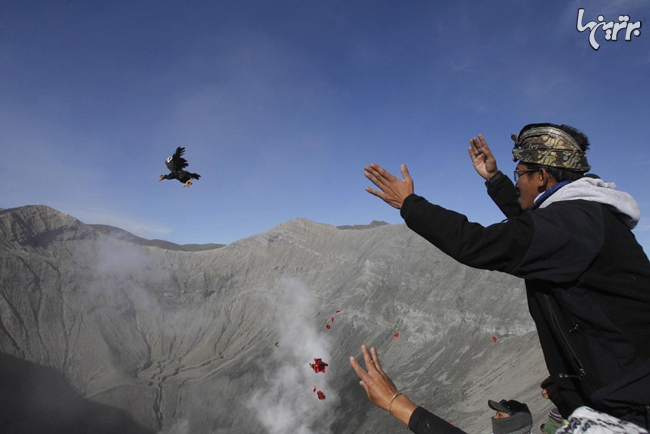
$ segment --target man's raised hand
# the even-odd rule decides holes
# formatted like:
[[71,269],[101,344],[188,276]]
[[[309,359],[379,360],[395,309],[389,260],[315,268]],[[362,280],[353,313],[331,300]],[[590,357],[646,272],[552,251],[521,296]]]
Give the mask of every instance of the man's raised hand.
[[414,192],[414,184],[412,179],[405,164],[401,164],[401,169],[403,180],[397,178],[375,163],[365,167],[364,175],[379,188],[379,191],[366,186],[366,191],[380,198],[390,205],[400,210],[406,197]]
[[476,137],[470,139],[470,146],[468,149],[474,167],[478,174],[486,180],[488,180],[498,172],[497,163],[483,135],[479,134],[477,139]]

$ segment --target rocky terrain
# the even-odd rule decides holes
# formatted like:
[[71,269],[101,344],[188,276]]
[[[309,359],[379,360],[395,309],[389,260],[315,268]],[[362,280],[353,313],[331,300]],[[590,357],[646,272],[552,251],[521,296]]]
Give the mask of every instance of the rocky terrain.
[[[470,433],[490,433],[488,399],[516,399],[529,403],[538,426],[551,406],[540,397],[539,382],[547,376],[533,324],[528,315],[522,281],[504,274],[470,269],[450,259],[402,225],[378,224],[341,228],[297,218],[267,232],[226,245],[176,247],[166,242],[148,242],[118,229],[89,225],[43,205],[0,210],[0,432],[187,433],[404,433],[405,427],[369,402],[348,362],[349,355],[359,356],[362,342],[377,347],[384,368],[405,395]],[[308,364],[318,357],[329,363],[326,373],[315,373]],[[325,393],[326,400],[318,400],[313,387]]]

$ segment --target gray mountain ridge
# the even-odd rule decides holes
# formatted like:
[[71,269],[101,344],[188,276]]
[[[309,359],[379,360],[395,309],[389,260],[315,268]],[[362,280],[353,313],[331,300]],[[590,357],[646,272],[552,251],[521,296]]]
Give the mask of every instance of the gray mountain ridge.
[[95,224],[90,224],[89,226],[109,236],[123,240],[132,243],[145,246],[153,246],[169,250],[188,251],[198,251],[209,250],[222,247],[225,245],[223,244],[210,243],[202,244],[185,244],[181,245],[167,241],[158,239],[149,240],[134,235],[122,229],[107,225]]
[[[540,396],[539,384],[547,373],[527,308],[522,280],[501,273],[475,270],[453,261],[403,225],[372,224],[362,230],[348,230],[299,218],[262,233],[213,249],[190,251],[163,248],[106,231],[45,206],[28,206],[0,211],[0,353],[1,397],[0,432],[269,433],[402,433],[405,427],[369,402],[348,362],[350,354],[360,359],[360,344],[376,346],[384,369],[409,398],[470,433],[491,432],[487,399],[515,399],[528,403],[538,427],[552,406]],[[329,363],[326,373],[315,374],[308,365],[317,357]],[[313,387],[325,392],[326,400],[317,399]]]

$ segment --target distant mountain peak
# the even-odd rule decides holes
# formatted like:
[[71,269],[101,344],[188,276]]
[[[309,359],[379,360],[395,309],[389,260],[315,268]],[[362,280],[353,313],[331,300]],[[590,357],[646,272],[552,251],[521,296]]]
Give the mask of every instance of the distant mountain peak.
[[204,244],[189,244],[181,245],[168,241],[156,239],[150,240],[139,237],[129,232],[119,228],[107,225],[95,224],[88,225],[101,233],[102,233],[113,238],[139,245],[156,247],[169,250],[178,251],[200,251],[216,249],[225,246],[222,244],[216,244],[212,243]]
[[79,220],[67,214],[58,211],[46,205],[30,205],[9,209],[0,212],[0,231],[7,241],[25,244],[46,244],[58,237],[62,237],[66,233],[74,234],[74,238],[85,237],[94,238],[92,230],[88,228]]
[[174,251],[201,251],[219,248],[225,246],[221,244],[189,244],[181,245],[163,240],[150,240],[142,238],[122,229],[112,226],[97,224],[86,224],[76,218],[45,205],[27,205],[9,209],[0,210],[0,232],[7,241],[36,246],[44,246],[55,240],[76,239],[95,239],[103,235],[134,244],[145,246],[151,246]]
[[343,229],[345,230],[350,229],[357,230],[370,229],[381,226],[388,225],[389,223],[382,221],[373,220],[370,224],[366,225],[349,225],[337,226],[338,229]]

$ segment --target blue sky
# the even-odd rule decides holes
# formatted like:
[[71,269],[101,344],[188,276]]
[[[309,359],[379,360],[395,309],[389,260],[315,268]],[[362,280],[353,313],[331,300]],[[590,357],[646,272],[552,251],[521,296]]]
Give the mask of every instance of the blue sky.
[[[397,174],[400,163],[408,164],[417,193],[486,225],[503,219],[487,196],[481,179],[473,171],[467,152],[469,138],[484,133],[506,175],[513,171],[510,135],[529,122],[550,122],[571,124],[590,136],[592,171],[636,197],[644,216],[635,232],[647,252],[650,248],[650,150],[645,129],[650,118],[650,12],[647,0],[625,1],[371,1],[70,1],[0,2],[0,164],[4,177],[0,208],[46,204],[88,223],[110,223],[140,236],[182,243],[227,243],[265,231],[298,216],[333,225],[364,224],[376,219],[401,224],[400,213],[364,191],[363,166],[374,161]],[[629,40],[605,41],[604,30],[597,31],[598,52],[589,47],[588,34],[576,30],[577,10],[585,7],[584,21],[596,21],[598,14],[615,23],[623,13],[643,23],[640,35]],[[177,146],[185,146],[190,169],[203,175],[189,190],[176,181],[157,181],[166,170],[164,162]]]

